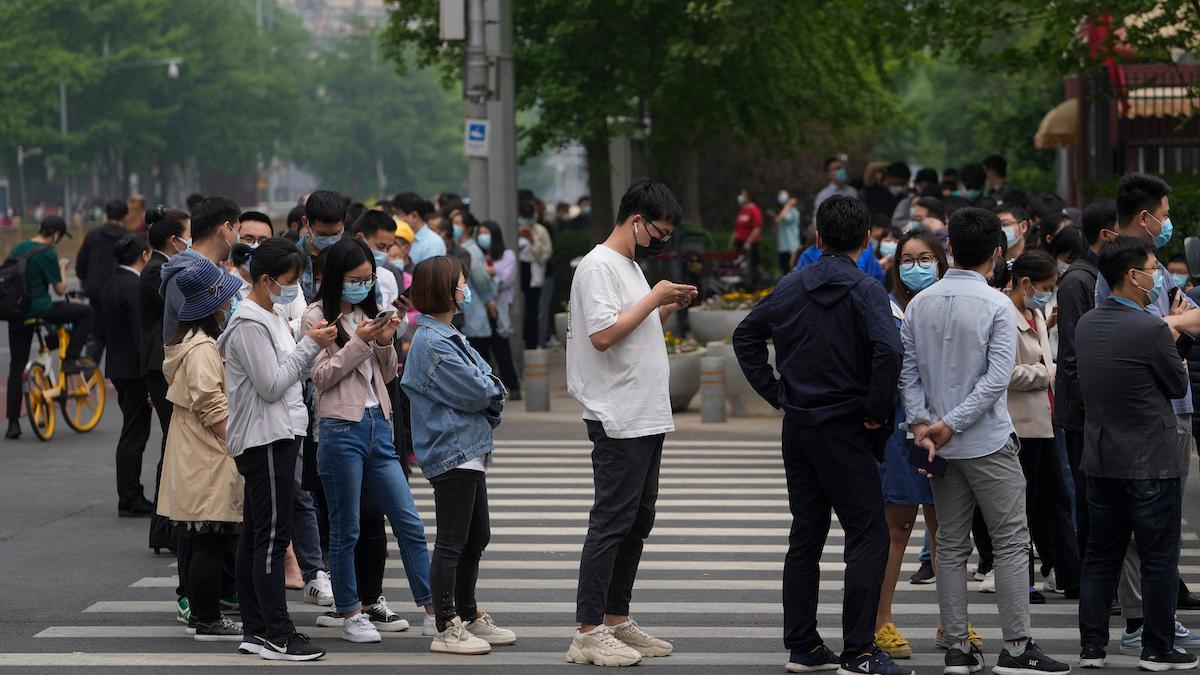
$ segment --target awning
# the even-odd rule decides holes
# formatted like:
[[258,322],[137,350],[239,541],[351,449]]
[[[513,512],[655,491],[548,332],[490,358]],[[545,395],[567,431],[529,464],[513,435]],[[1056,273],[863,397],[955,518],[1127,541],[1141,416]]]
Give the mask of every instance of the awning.
[[1077,98],[1070,98],[1056,106],[1044,116],[1034,137],[1034,146],[1039,149],[1046,149],[1064,147],[1072,145],[1076,142],[1078,131],[1079,104]]
[[1195,111],[1200,110],[1200,101],[1188,86],[1151,86],[1131,89],[1127,91],[1127,98],[1130,104],[1124,116],[1129,119],[1142,118],[1178,118],[1189,117]]

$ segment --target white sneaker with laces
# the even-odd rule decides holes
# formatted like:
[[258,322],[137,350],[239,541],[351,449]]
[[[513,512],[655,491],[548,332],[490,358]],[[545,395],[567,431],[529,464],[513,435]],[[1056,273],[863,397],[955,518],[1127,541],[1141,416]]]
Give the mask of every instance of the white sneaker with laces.
[[422,635],[428,637],[432,637],[438,635],[439,631],[437,629],[435,616],[431,614],[426,614],[423,621]]
[[995,576],[994,571],[988,571],[979,586],[979,592],[984,593],[996,593]]
[[670,655],[674,649],[672,644],[663,640],[655,638],[646,633],[632,618],[625,622],[612,627],[615,637],[638,652],[644,657],[662,657]]
[[381,636],[366,614],[361,612],[353,616],[344,619],[342,627],[342,639],[353,643],[377,643],[382,641]]
[[334,598],[329,575],[324,571],[318,571],[314,579],[306,583],[303,592],[303,597],[305,602],[322,606],[332,606],[334,602]]
[[466,625],[467,630],[473,635],[484,640],[494,646],[502,646],[515,644],[517,637],[513,631],[498,627],[488,613],[479,613],[476,619]]
[[630,666],[640,663],[642,656],[638,651],[621,641],[614,635],[612,627],[601,625],[586,633],[577,630],[566,654],[567,661],[571,663],[589,663],[602,666]]
[[463,655],[482,655],[491,652],[491,646],[487,641],[473,635],[462,622],[460,618],[456,616],[445,630],[434,637],[430,647],[430,652]]
[[1046,576],[1045,580],[1044,580],[1042,589],[1044,593],[1048,593],[1065,594],[1065,590],[1059,589],[1056,583],[1056,575],[1054,570],[1051,570],[1050,574]]

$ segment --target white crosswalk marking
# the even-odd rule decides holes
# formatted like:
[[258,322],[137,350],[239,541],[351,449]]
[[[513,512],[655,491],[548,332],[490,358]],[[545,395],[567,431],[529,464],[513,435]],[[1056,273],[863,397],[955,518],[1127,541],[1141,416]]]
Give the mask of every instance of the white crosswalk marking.
[[[676,644],[675,655],[642,665],[685,673],[703,665],[730,673],[780,672],[788,654],[782,644],[781,576],[791,520],[778,443],[670,440],[665,447],[656,528],[646,543],[634,594],[633,611],[647,630]],[[410,666],[422,668],[489,666],[566,668],[563,655],[572,632],[578,562],[592,500],[590,446],[586,441],[502,441],[488,475],[493,537],[482,562],[477,595],[481,608],[519,635],[518,645],[481,657],[433,656],[419,630],[383,634],[383,646],[368,647],[340,641],[340,628],[315,628],[313,620],[324,608],[302,602],[299,593],[289,593],[289,609],[298,627],[331,653],[320,663],[326,667]],[[166,667],[192,665],[222,668],[269,665],[258,658],[238,655],[228,644],[192,642],[174,618],[174,563],[161,557],[135,571],[122,597],[89,598],[73,625],[32,625],[33,645],[29,652],[0,654],[0,667]],[[910,585],[925,530],[920,518],[912,530],[893,609],[899,628],[914,644],[913,668],[940,668],[943,656],[932,644],[938,622],[935,585]],[[840,643],[844,532],[835,518],[820,563],[818,616],[824,637],[836,651]],[[1076,603],[1052,595],[1048,605],[1034,607],[1034,636],[1048,653],[1075,664],[1078,651]],[[973,592],[979,584],[969,583],[972,621],[984,638],[988,664],[993,664],[1001,635],[994,596]],[[391,542],[384,587],[392,608],[418,627],[422,611],[412,605],[397,546]],[[427,522],[427,539],[432,547],[437,533],[430,485],[418,475],[411,480],[417,504]],[[1187,531],[1179,570],[1186,575],[1200,575],[1200,549],[1196,532]],[[1137,659],[1118,655],[1114,644],[1110,651],[1109,668],[1133,668]],[[733,639],[734,649],[715,648],[716,641]],[[1119,641],[1120,619],[1113,621],[1113,638]]]

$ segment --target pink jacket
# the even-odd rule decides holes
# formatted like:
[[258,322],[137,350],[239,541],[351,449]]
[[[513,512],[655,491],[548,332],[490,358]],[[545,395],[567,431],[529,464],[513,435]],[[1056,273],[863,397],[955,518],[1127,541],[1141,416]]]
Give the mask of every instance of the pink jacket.
[[[341,349],[335,343],[320,351],[312,368],[312,379],[318,391],[317,415],[321,418],[329,418],[355,422],[361,421],[365,413],[368,385],[363,365],[368,358],[374,358],[373,383],[385,419],[390,418],[391,404],[386,385],[397,375],[397,355],[393,344],[382,346],[364,343],[350,328],[344,317],[342,327],[350,333],[349,339]],[[305,333],[319,321],[325,318],[319,302],[306,308],[301,325],[301,332]],[[362,310],[354,309],[358,319],[362,318]]]

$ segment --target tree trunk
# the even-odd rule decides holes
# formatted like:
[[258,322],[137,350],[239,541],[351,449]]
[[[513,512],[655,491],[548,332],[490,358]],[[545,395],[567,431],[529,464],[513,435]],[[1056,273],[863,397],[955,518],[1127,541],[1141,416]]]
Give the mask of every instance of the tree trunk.
[[602,133],[596,140],[585,145],[591,206],[591,233],[593,241],[599,243],[606,240],[616,219],[611,186],[611,168],[607,133]]
[[681,160],[682,164],[683,190],[683,200],[682,204],[684,220],[701,223],[699,151],[694,147],[689,145],[682,153]]

